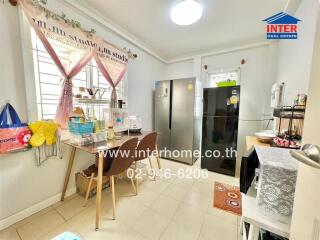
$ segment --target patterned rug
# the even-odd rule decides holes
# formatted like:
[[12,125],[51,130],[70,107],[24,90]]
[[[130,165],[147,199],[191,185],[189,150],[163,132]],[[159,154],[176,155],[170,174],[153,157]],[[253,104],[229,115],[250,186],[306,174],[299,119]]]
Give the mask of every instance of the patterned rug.
[[234,186],[229,185],[217,182],[215,182],[214,187],[214,207],[240,216],[242,215],[242,209],[241,194],[239,188]]

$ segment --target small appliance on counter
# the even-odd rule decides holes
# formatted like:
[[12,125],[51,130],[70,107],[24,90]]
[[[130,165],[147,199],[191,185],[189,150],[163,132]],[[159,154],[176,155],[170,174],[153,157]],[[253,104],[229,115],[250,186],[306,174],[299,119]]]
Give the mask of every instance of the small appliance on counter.
[[276,83],[272,86],[271,93],[271,107],[273,108],[277,108],[281,107],[283,103],[284,89],[285,84],[283,83]]
[[132,133],[140,133],[142,129],[141,118],[142,117],[136,116],[129,116],[129,132]]

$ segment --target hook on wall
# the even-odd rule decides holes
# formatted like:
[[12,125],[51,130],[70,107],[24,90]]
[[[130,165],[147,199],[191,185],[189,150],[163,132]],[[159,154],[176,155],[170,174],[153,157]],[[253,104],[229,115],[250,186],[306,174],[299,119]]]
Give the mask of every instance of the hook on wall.
[[16,6],[18,2],[17,0],[9,0],[9,2],[12,6]]

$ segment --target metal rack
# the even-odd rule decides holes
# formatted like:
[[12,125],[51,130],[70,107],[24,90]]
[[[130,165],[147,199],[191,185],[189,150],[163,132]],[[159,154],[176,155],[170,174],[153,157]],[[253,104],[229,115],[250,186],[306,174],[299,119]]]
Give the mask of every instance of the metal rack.
[[281,124],[283,119],[289,119],[288,130],[289,145],[291,145],[291,142],[293,139],[292,129],[293,125],[293,120],[302,120],[304,119],[305,111],[305,105],[295,105],[291,106],[284,106],[280,108],[274,109],[273,116],[279,118],[278,136],[280,135],[281,129]]

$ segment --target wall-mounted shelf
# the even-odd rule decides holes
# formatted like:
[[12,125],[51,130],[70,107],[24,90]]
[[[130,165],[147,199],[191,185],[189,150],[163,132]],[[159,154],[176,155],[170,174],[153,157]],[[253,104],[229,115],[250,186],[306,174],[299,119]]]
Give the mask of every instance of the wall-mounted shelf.
[[83,99],[75,98],[75,102],[79,104],[85,104],[100,105],[105,105],[110,104],[110,100],[102,99]]
[[304,106],[301,106],[297,105],[295,106],[285,106],[281,108],[278,108],[274,109],[273,116],[278,118],[289,119],[304,119],[304,116],[305,110]]

